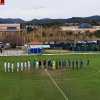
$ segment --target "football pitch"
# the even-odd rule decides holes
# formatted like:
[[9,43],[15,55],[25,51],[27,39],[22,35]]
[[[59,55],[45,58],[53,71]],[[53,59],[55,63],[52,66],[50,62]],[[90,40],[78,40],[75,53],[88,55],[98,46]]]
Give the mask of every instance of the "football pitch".
[[[0,57],[0,100],[100,100],[100,54],[67,54],[63,55],[42,55],[26,56],[4,57]],[[90,60],[90,64],[88,66],[84,66],[82,69],[76,70],[69,69],[61,70],[63,69],[51,70],[45,70],[41,69],[39,70],[35,70],[35,69],[29,72],[6,72],[5,74],[4,69],[4,62],[10,62],[15,64],[17,62],[22,62],[28,60],[29,60],[32,62],[34,60],[45,60],[47,59],[56,60],[56,61],[59,59],[68,59],[73,60],[74,59]]]

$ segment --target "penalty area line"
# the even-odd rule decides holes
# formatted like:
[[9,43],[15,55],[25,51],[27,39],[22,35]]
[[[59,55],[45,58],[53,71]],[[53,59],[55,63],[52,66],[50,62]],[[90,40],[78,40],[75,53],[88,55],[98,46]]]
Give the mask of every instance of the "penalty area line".
[[48,71],[46,68],[45,71],[52,82],[61,94],[64,98],[65,100],[69,100],[65,93],[64,92],[58,85],[54,79]]

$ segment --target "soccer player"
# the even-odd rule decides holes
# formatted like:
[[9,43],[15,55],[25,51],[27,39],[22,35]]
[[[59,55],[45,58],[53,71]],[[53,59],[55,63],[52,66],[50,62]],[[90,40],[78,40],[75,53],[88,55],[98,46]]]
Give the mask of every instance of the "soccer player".
[[8,61],[8,72],[10,72],[10,63]]
[[17,72],[19,72],[20,64],[21,63],[17,62]]
[[43,60],[43,65],[45,69],[46,67],[46,60]]
[[56,68],[56,63],[54,60],[52,62],[53,66],[54,71]]
[[87,62],[87,66],[91,65],[90,64],[90,60],[88,58]]
[[36,69],[40,68],[39,67],[39,63],[40,62],[36,61]]
[[11,67],[12,72],[14,72],[14,64],[12,64]]
[[31,67],[31,63],[32,62],[28,61],[28,71],[30,71]]
[[76,67],[77,71],[79,66],[78,65],[78,63],[79,63],[77,59],[76,61]]
[[68,60],[68,66],[70,69],[71,66],[71,62],[69,58]]
[[66,60],[63,61],[64,69],[66,69]]
[[7,71],[7,62],[4,63],[4,69],[6,73]]
[[27,62],[24,63],[25,71],[27,71]]
[[82,60],[80,60],[80,68],[83,68],[83,64],[84,65]]
[[41,70],[42,63],[43,62],[39,61],[39,67]]
[[23,71],[24,65],[23,67],[23,62],[21,62],[21,71]]
[[72,62],[72,67],[73,71],[75,66],[74,65],[74,59]]
[[48,60],[48,69],[52,68],[51,67],[51,60]]
[[61,70],[62,66],[62,62],[63,61],[59,60],[59,67]]

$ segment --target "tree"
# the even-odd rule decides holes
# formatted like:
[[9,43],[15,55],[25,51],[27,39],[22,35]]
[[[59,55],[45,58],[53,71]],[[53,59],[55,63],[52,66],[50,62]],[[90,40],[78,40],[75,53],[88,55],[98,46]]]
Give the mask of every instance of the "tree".
[[100,30],[98,30],[93,34],[98,38],[100,38]]

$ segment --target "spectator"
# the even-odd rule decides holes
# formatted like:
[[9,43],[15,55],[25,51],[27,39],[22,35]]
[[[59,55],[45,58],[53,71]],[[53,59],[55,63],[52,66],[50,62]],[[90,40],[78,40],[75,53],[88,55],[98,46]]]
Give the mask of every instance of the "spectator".
[[2,48],[0,48],[0,52],[2,55]]

